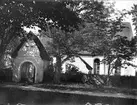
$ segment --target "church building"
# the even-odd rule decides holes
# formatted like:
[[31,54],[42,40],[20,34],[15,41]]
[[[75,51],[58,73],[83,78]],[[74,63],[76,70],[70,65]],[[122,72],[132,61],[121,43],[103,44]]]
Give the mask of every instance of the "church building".
[[[93,68],[92,73],[92,74],[107,75],[108,73],[108,65],[107,65],[102,62],[101,62],[104,58],[104,57],[100,55],[96,56],[92,56],[89,52],[85,51],[81,52],[79,56],[89,65]],[[78,70],[80,71],[87,74],[89,71],[86,66],[83,62],[79,57],[73,57],[72,59],[74,60],[69,60],[64,63],[63,66],[63,71],[64,73],[67,69],[67,64],[68,66],[70,64],[75,66],[80,69]],[[121,68],[117,74],[117,75],[126,76],[135,76],[137,73],[136,74],[137,70],[137,67],[133,66],[135,67],[132,66],[124,65],[126,67]],[[131,26],[132,25],[128,22],[123,22],[123,24],[125,27],[122,32],[117,33],[122,36],[126,36],[130,41],[132,37],[133,39],[133,34]],[[131,61],[130,62],[136,65],[137,63],[137,57],[133,57],[135,58]],[[111,75],[115,75],[115,71],[113,71]]]

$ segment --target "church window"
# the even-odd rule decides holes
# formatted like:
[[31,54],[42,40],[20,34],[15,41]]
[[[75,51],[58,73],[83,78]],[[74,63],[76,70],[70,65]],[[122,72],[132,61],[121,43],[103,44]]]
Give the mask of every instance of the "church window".
[[100,68],[100,61],[97,57],[95,60],[94,58],[94,74],[99,74]]

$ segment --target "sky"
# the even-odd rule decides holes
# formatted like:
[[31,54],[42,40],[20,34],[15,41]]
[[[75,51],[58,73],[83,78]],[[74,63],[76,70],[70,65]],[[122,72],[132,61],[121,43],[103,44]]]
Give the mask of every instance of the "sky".
[[[109,1],[114,1],[115,3],[115,9],[122,11],[123,9],[130,10],[132,9],[133,4],[137,4],[137,0],[111,0]],[[129,22],[131,23],[133,33],[135,37],[134,25],[133,27],[132,23],[133,25],[132,18],[132,16],[128,16],[130,15],[126,16],[126,19],[125,17],[124,21]]]
[[115,7],[120,10],[124,9],[131,10],[131,6],[132,8],[133,4],[137,4],[137,0],[112,0],[110,1],[115,1],[116,2]]

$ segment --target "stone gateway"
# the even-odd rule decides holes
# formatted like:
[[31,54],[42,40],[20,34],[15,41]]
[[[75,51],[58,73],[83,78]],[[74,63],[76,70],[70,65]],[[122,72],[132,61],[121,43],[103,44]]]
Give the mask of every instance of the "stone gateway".
[[49,64],[49,62],[50,58],[41,42],[38,37],[32,34],[32,33],[28,33],[31,35],[31,39],[27,40],[25,39],[21,40],[20,44],[17,47],[12,54],[13,62],[13,75],[12,80],[16,82],[25,82],[23,81],[28,82],[35,83],[42,82],[43,80],[43,76],[45,71],[46,71]]

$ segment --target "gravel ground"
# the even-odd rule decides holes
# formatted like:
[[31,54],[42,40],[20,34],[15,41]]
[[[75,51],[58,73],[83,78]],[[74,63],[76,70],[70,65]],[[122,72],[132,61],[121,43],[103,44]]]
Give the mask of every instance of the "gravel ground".
[[133,89],[121,88],[110,87],[96,88],[90,85],[78,84],[59,84],[61,85],[53,84],[39,84],[27,85],[22,83],[18,84],[14,83],[5,83],[0,85],[1,87],[12,88],[19,88],[25,90],[39,91],[48,92],[56,92],[60,93],[75,94],[83,95],[94,96],[110,97],[119,98],[136,99],[137,99],[137,89]]

